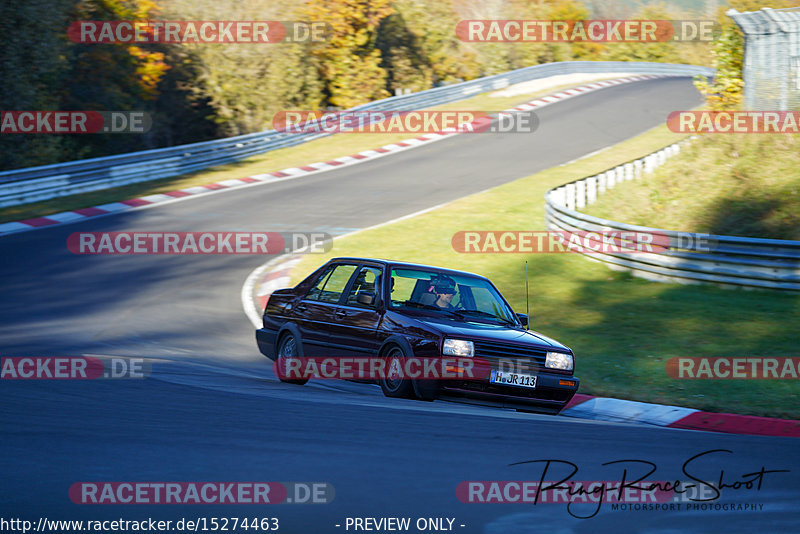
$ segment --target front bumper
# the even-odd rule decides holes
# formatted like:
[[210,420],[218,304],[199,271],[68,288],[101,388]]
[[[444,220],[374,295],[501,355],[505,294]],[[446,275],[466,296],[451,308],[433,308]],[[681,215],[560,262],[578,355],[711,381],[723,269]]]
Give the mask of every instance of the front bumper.
[[[578,390],[580,381],[577,377],[542,373],[537,375],[537,388],[532,388],[495,384],[491,383],[487,380],[440,381],[440,396],[451,396],[468,397],[511,408],[524,408],[548,414],[557,414],[568,404]],[[562,385],[558,383],[564,380],[574,382],[574,386]]]

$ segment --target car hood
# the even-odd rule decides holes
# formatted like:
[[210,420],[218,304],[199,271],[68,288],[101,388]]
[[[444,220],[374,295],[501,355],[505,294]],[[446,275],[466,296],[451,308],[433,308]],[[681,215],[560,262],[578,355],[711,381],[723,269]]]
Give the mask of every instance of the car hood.
[[502,342],[522,345],[535,346],[547,349],[553,348],[562,351],[570,351],[570,349],[557,341],[535,331],[512,328],[507,326],[477,322],[464,322],[445,319],[421,317],[416,317],[417,320],[449,337],[459,337],[470,340],[481,340],[495,342]]

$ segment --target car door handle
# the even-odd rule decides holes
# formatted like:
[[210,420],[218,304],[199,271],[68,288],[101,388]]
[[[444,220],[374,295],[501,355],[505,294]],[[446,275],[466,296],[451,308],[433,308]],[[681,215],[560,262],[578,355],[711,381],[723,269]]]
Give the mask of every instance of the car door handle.
[[296,311],[298,311],[302,312],[307,310],[307,306],[303,304],[299,304],[296,308]]
[[343,310],[339,309],[341,310],[336,310],[334,313],[336,317],[341,318],[342,318],[346,317],[347,313],[345,310]]

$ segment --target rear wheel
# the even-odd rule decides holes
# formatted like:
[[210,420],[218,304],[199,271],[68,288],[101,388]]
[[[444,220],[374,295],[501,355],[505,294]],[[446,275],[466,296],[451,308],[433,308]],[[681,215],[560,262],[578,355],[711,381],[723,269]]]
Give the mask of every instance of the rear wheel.
[[296,375],[300,369],[298,360],[300,358],[296,339],[293,334],[288,333],[281,337],[278,348],[277,367],[278,376],[280,381],[293,384],[302,385],[308,382],[308,378],[285,378],[294,374]]
[[405,355],[400,347],[392,346],[386,353],[384,357],[386,363],[384,376],[379,379],[380,386],[385,396],[390,397],[410,398],[414,397],[413,390],[413,386],[410,380],[403,378],[404,374]]

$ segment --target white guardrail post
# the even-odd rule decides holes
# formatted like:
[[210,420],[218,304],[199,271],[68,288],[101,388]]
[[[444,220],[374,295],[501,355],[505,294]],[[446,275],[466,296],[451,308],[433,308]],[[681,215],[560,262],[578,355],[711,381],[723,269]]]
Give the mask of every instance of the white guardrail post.
[[608,231],[654,234],[669,241],[669,248],[660,252],[639,252],[631,253],[608,251],[582,253],[586,256],[606,263],[611,269],[631,271],[633,275],[656,281],[687,283],[709,283],[724,286],[800,291],[800,241],[796,241],[686,233],[634,225],[608,220],[581,213],[577,208],[583,207],[581,192],[586,192],[586,203],[591,204],[599,195],[615,186],[618,181],[640,178],[643,172],[650,173],[680,151],[682,145],[692,140],[684,140],[646,156],[590,177],[575,181],[550,190],[545,194],[546,222],[548,229],[570,233]]
[[[271,130],[230,138],[80,161],[10,171],[0,172],[0,207],[4,207],[68,195],[175,176],[239,160],[276,149],[295,145],[321,137],[327,134],[289,134]],[[513,84],[557,75],[575,73],[602,73],[625,72],[633,74],[646,74],[680,76],[713,76],[714,69],[691,65],[637,62],[605,62],[577,61],[551,63],[523,68],[505,73],[372,102],[357,107],[352,110],[414,110],[461,100],[474,94],[500,89]],[[49,186],[58,177],[57,185]]]

